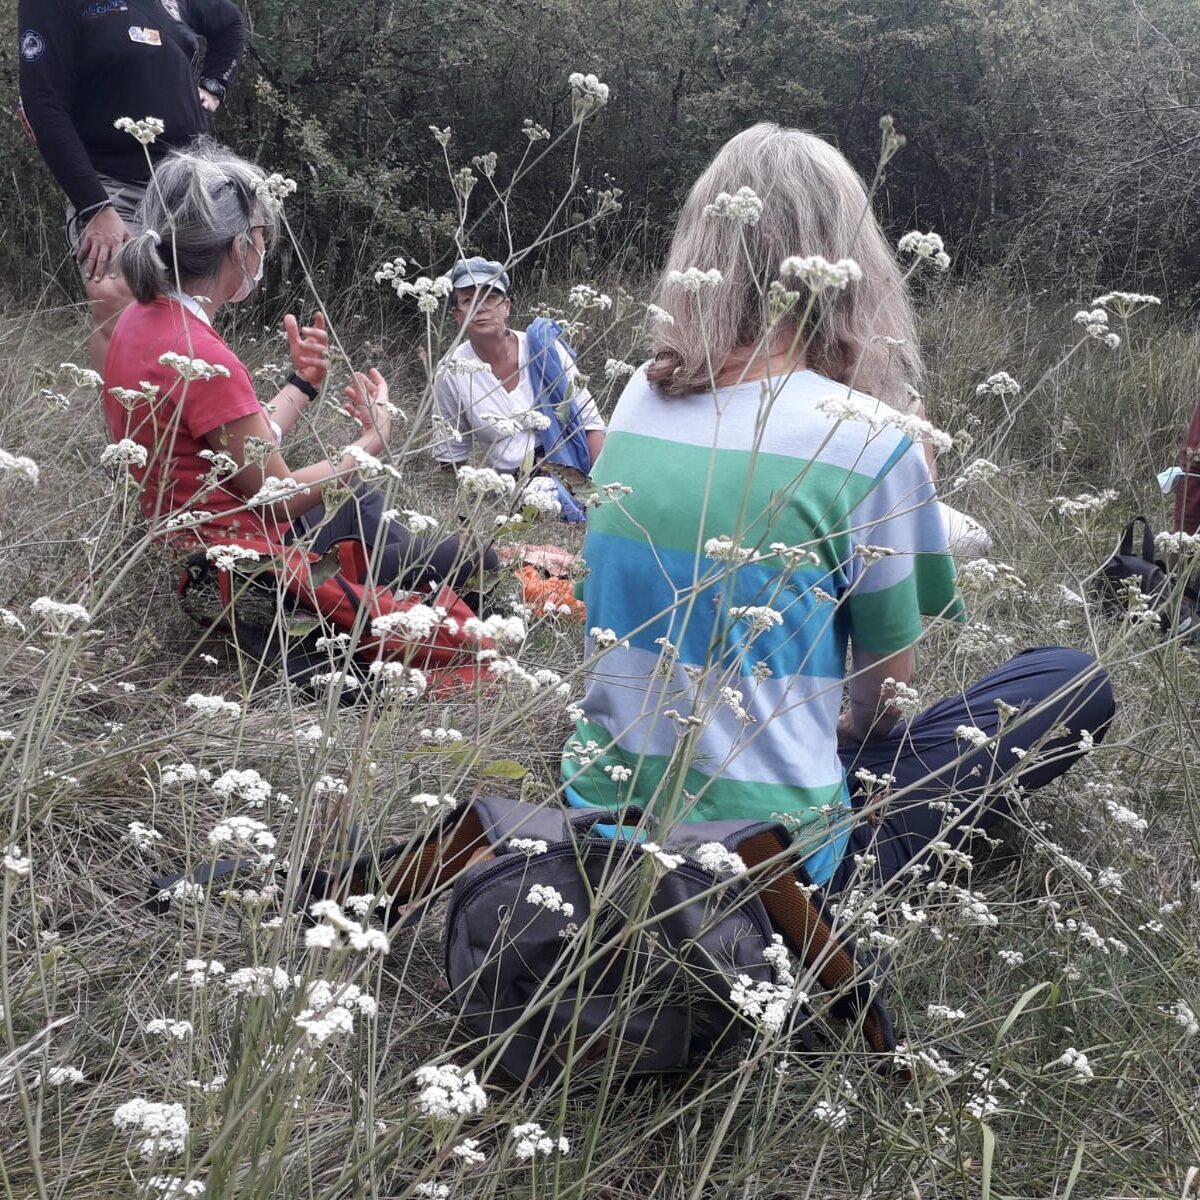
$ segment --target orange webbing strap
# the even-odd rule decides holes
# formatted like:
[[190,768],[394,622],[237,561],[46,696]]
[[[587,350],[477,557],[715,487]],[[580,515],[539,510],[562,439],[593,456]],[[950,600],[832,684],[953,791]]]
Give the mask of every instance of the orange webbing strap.
[[850,952],[838,942],[833,929],[806,892],[798,886],[799,880],[791,864],[780,857],[783,850],[777,835],[766,830],[743,843],[737,851],[751,870],[773,862],[778,869],[760,884],[759,894],[774,927],[795,954],[808,966],[816,965],[818,980],[825,989],[848,1000],[855,1016],[867,1004],[862,1014],[864,1034],[870,1047],[880,1053],[891,1053],[895,1048],[895,1038],[877,1000],[870,1001],[870,985]]

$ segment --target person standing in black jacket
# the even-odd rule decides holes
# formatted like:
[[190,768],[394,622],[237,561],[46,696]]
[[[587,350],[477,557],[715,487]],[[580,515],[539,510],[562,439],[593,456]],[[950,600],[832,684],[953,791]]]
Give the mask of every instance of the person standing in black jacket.
[[[43,158],[68,198],[67,236],[80,264],[92,313],[91,365],[101,373],[113,323],[132,298],[116,270],[116,254],[136,231],[135,213],[151,176],[146,150],[152,160],[206,132],[209,116],[220,104],[242,60],[245,36],[242,15],[232,0],[19,0],[20,91],[24,116]],[[114,125],[121,116],[140,120],[148,115],[163,120],[164,132],[147,148]],[[197,73],[200,36],[205,39],[205,55]]]

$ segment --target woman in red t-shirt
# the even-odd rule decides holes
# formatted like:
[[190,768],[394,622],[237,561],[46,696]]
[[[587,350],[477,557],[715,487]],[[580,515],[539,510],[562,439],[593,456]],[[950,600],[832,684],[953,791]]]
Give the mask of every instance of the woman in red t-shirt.
[[246,299],[261,279],[266,254],[278,231],[278,206],[260,169],[210,142],[202,142],[162,160],[140,211],[144,232],[125,244],[118,263],[135,301],[117,321],[105,363],[105,415],[114,440],[128,438],[146,451],[146,464],[133,467],[146,517],[156,534],[185,529],[200,541],[236,541],[240,536],[280,543],[311,533],[311,547],[319,553],[341,538],[359,537],[373,553],[378,578],[410,589],[446,581],[477,608],[481,597],[463,592],[470,579],[499,566],[494,550],[471,556],[455,537],[433,542],[384,517],[384,500],[379,490],[359,484],[352,499],[327,515],[321,497],[325,484],[353,482],[359,467],[384,453],[391,430],[387,383],[377,370],[358,373],[346,391],[347,411],[361,423],[363,433],[354,443],[327,459],[293,470],[278,448],[324,382],[328,367],[326,328],[320,313],[303,329],[290,314],[284,321],[294,371],[281,391],[265,406],[258,400],[249,372],[211,325],[220,307]]

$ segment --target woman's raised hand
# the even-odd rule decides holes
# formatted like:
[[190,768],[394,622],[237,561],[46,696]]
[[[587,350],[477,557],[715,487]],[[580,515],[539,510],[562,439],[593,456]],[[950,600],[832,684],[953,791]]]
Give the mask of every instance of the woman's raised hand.
[[314,314],[311,326],[300,327],[295,316],[288,313],[284,318],[284,327],[288,342],[290,358],[294,371],[318,390],[324,383],[329,368],[328,351],[329,336],[324,315],[319,311]]
[[359,442],[368,453],[377,454],[386,446],[391,433],[391,421],[389,396],[387,383],[377,369],[372,368],[368,373],[354,372],[351,384],[347,386],[344,393],[347,399],[346,411],[363,426],[364,433]]

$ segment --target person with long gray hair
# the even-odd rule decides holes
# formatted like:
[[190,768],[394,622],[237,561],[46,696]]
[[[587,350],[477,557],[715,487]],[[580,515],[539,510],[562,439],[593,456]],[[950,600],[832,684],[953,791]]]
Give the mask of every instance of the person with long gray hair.
[[117,321],[105,365],[105,413],[112,437],[134,443],[128,454],[145,515],[155,533],[225,542],[247,534],[281,545],[302,535],[317,553],[348,537],[360,539],[371,554],[377,579],[415,589],[444,581],[459,590],[499,563],[492,551],[470,556],[454,537],[436,542],[411,533],[387,516],[381,491],[359,483],[350,500],[327,512],[322,495],[329,485],[354,486],[358,469],[386,451],[392,418],[387,383],[378,371],[356,372],[345,391],[347,412],[361,425],[361,435],[347,447],[310,465],[292,468],[280,452],[280,444],[324,386],[328,369],[328,335],[322,313],[303,329],[291,314],[284,321],[294,371],[283,388],[264,406],[257,397],[250,373],[212,326],[220,309],[248,298],[262,278],[265,261],[279,230],[279,199],[262,170],[225,149],[205,140],[162,159],[138,214],[142,232],[123,245],[118,264],[134,300]]
[[606,501],[591,514],[583,548],[590,671],[562,759],[563,794],[572,805],[640,806],[662,823],[733,818],[788,822],[813,882],[831,891],[884,885],[941,843],[955,849],[998,821],[1017,782],[1028,792],[1054,778],[1103,737],[1115,712],[1111,686],[1094,659],[1071,649],[1047,648],[1024,652],[965,691],[927,709],[917,702],[914,649],[926,618],[958,619],[963,607],[923,445],[945,438],[926,421],[897,407],[921,373],[911,303],[859,175],[835,148],[812,134],[763,122],[725,143],[684,202],[659,287],[654,357],[634,374],[617,403],[593,479]]

